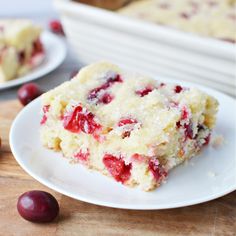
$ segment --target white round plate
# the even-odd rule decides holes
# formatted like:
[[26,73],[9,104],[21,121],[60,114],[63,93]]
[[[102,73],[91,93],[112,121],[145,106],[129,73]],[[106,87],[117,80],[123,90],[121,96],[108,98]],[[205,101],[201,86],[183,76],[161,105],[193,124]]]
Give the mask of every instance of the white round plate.
[[9,81],[2,83],[0,83],[0,90],[5,89],[25,83],[39,78],[47,74],[57,68],[64,60],[66,56],[66,47],[64,42],[57,36],[50,32],[46,31],[45,30],[42,34],[41,39],[43,44],[45,48],[45,53],[46,51],[45,57],[42,63],[31,71],[25,75]]
[[217,198],[233,191],[236,189],[236,155],[235,151],[236,137],[236,127],[235,123],[236,117],[236,103],[234,99],[214,90],[200,87],[205,91],[214,96],[219,100],[220,106],[217,123],[216,133],[223,135],[225,139],[225,143],[217,149],[210,147],[206,148],[199,156],[192,159],[185,165],[179,166],[170,172],[167,182],[153,192],[143,192],[138,189],[131,189],[116,182],[112,179],[102,175],[94,171],[90,171],[79,164],[71,164],[59,153],[54,152],[45,148],[41,145],[39,137],[40,119],[40,97],[25,107],[18,115],[12,125],[10,133],[10,143],[11,149],[17,161],[25,171],[37,180],[50,188],[63,194],[82,201],[105,206],[128,209],[160,209],[173,208],[191,205],[208,201]]

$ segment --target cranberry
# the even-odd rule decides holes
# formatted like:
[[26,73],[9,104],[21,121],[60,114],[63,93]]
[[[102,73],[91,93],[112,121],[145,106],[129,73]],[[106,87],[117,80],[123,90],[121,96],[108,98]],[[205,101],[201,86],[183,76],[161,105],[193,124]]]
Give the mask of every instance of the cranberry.
[[64,31],[61,23],[59,23],[61,22],[57,20],[53,20],[49,22],[49,27],[51,31],[57,34],[64,35]]
[[192,126],[192,125],[191,121],[189,124],[186,124],[182,125],[179,120],[177,123],[176,121],[176,124],[177,128],[184,127],[185,137],[185,142],[187,138],[192,139],[194,138]]
[[137,122],[137,120],[136,119],[128,118],[124,118],[126,119],[122,119],[118,122],[118,126],[120,127],[125,125],[136,124]]
[[166,86],[166,84],[162,82],[163,83],[160,83],[159,87],[161,88],[165,86]]
[[88,149],[87,148],[86,152],[84,152],[81,150],[73,156],[75,157],[75,158],[82,161],[87,161],[89,157],[90,154]]
[[19,52],[18,53],[18,60],[20,64],[23,64],[25,60],[25,51],[23,50]]
[[160,164],[158,160],[150,160],[149,163],[149,169],[152,173],[154,177],[157,181],[161,180],[166,177],[167,177],[167,173],[164,169]]
[[59,212],[59,206],[57,200],[49,193],[43,191],[35,190],[33,191],[25,192],[25,193],[21,195],[18,199],[17,205],[17,209],[20,215],[25,219],[32,222],[50,222],[54,220],[58,214]]
[[[107,93],[102,93],[102,92],[106,90],[111,87],[114,83],[122,83],[123,81],[120,76],[121,75],[116,75],[116,76],[108,78],[106,82],[100,86],[91,90],[87,98],[90,101],[95,101],[97,103],[102,103],[107,104],[111,102],[113,98],[112,95],[111,95]],[[102,96],[101,97],[101,92],[102,94]]]
[[205,130],[205,126],[202,124],[198,124],[197,128],[198,130],[198,132],[204,130]]
[[129,118],[123,118],[125,119],[121,119],[118,123],[119,128],[120,127],[128,125],[130,125],[126,128],[124,127],[125,131],[122,133],[122,137],[123,139],[127,137],[130,137],[130,134],[133,129],[133,127],[131,125],[137,124],[139,122],[135,119]]
[[144,162],[145,160],[145,156],[141,155],[137,153],[134,153],[131,158],[136,161],[139,162]]
[[184,19],[188,20],[190,18],[190,14],[184,12],[179,15]]
[[148,86],[144,88],[145,89],[135,91],[135,93],[141,97],[143,97],[147,95],[154,90],[153,89],[151,86]]
[[177,123],[176,121],[176,125],[178,129],[179,128],[181,127],[181,124],[179,120]]
[[126,165],[124,161],[124,160],[121,159],[109,154],[105,154],[103,158],[103,162],[105,166],[113,177],[114,177],[116,181],[124,183],[125,182],[130,178],[131,172],[132,164]]
[[94,115],[90,112],[82,108],[83,107],[79,105],[72,111],[74,112],[66,114],[63,118],[63,124],[64,128],[70,131],[75,133],[79,133],[81,131],[87,134],[93,134],[102,127],[101,126],[101,125],[95,122],[94,117]]
[[182,109],[181,120],[184,120],[188,118],[189,116],[189,114],[186,107],[184,105]]
[[209,144],[211,136],[211,134],[210,134],[203,140],[206,141],[202,144],[205,146]]
[[114,97],[108,93],[106,93],[101,97],[100,101],[104,104],[108,104],[112,101]]
[[47,114],[45,113],[48,113],[50,106],[51,105],[45,105],[43,108],[43,116],[41,121],[40,122],[41,125],[45,124],[47,120]]
[[37,84],[33,83],[27,83],[20,87],[18,91],[18,98],[22,104],[22,105],[26,105],[33,100],[39,96],[43,93],[42,91]]
[[185,130],[185,134],[186,138],[193,139],[194,138],[193,134],[192,123],[190,122],[189,124],[185,124],[184,126]]
[[38,40],[34,41],[33,46],[32,57],[36,55],[37,54],[43,53],[44,51],[43,45],[42,44],[40,40],[41,39],[36,39]]
[[180,86],[179,85],[175,86],[174,91],[176,92],[174,93],[179,93],[184,89]]

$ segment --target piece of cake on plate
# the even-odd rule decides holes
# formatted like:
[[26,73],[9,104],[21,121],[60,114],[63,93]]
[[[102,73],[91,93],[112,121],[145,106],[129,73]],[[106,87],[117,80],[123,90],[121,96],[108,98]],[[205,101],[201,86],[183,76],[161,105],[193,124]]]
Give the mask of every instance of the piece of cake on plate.
[[44,55],[44,49],[42,44],[40,40],[40,36],[41,30],[39,27],[34,25],[31,21],[23,19],[5,19],[0,21],[0,83],[2,83],[16,78],[27,73],[28,72],[39,65],[43,61]]
[[173,1],[165,0],[142,0],[131,3],[131,4],[120,9],[119,13],[124,15],[149,21],[157,24],[164,25],[181,30],[198,34],[204,36],[212,37],[228,41],[234,43],[236,42],[236,0],[177,0]]
[[113,178],[117,181],[130,186],[139,186],[146,191],[152,190],[159,186],[167,177],[169,170],[197,154],[203,147],[208,145],[212,129],[215,125],[218,102],[214,98],[195,88],[188,88],[177,85],[163,83],[147,77],[125,72],[115,65],[103,61],[83,68],[73,79],[44,94],[42,100],[41,141],[46,147],[62,152],[64,156],[76,162],[80,162],[87,167],[98,171]]

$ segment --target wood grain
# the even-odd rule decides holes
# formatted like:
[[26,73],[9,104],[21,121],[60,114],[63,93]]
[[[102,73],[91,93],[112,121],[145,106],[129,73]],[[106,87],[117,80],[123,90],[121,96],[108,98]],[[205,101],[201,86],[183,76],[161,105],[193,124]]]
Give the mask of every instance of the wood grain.
[[[193,235],[236,236],[236,191],[216,200],[194,206],[168,210],[150,211],[137,211],[116,209],[97,206],[72,199],[55,192],[42,185],[24,172],[16,162],[10,150],[8,137],[11,124],[14,118],[22,107],[15,99],[7,102],[0,102],[0,135],[2,139],[2,147],[0,153],[0,232],[0,236],[29,236],[33,235],[54,236],[59,236],[96,235],[107,236],[140,235],[144,236],[155,235]],[[59,202],[60,206],[60,216],[55,222],[48,224],[33,224],[22,219],[18,214],[16,210],[16,202],[19,195],[26,191],[34,189],[45,190],[53,194]]]

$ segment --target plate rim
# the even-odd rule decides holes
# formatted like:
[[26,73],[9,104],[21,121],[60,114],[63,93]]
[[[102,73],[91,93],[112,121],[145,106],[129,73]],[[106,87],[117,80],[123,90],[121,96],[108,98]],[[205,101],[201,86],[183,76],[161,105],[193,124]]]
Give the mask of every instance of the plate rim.
[[[52,67],[47,69],[42,73],[41,73],[38,75],[34,76],[30,76],[30,73],[34,72],[32,71],[28,71],[30,72],[20,77],[7,81],[3,83],[0,83],[0,91],[1,91],[15,87],[25,83],[33,81],[39,79],[53,71],[61,65],[65,59],[67,54],[67,48],[65,44],[62,39],[51,32],[47,30],[43,30],[41,36],[39,37],[50,37],[50,39],[58,44],[60,44],[61,57],[56,61]],[[34,68],[36,71],[41,64],[40,65]],[[47,51],[44,59],[44,61],[47,57]],[[24,78],[25,76],[29,76],[29,78],[25,79]],[[47,45],[47,42],[44,42],[44,45]]]
[[[12,153],[15,159],[24,171],[36,180],[42,184],[55,191],[71,198],[85,202],[96,205],[114,208],[120,209],[139,210],[154,210],[171,209],[189,206],[207,202],[218,198],[228,194],[236,190],[236,183],[230,187],[225,191],[221,191],[216,194],[211,194],[206,197],[202,197],[193,199],[194,200],[183,201],[175,203],[158,205],[154,204],[153,205],[137,204],[128,204],[112,203],[108,201],[94,200],[94,198],[90,198],[77,195],[69,192],[60,187],[57,186],[46,179],[41,177],[40,175],[36,174],[27,167],[17,153],[14,147],[13,142],[14,131],[18,121],[22,115],[33,107],[35,104],[40,102],[41,96],[40,96],[22,109],[17,115],[12,123],[9,134],[9,142]],[[212,92],[231,100],[236,103],[236,99],[218,91],[208,87],[199,85],[192,83],[181,81],[181,84],[185,86],[187,83],[187,86],[191,85],[192,86],[203,89],[203,91],[209,91],[209,93],[213,93]],[[168,80],[172,82],[177,83],[173,80],[166,79],[162,78],[162,80]]]

